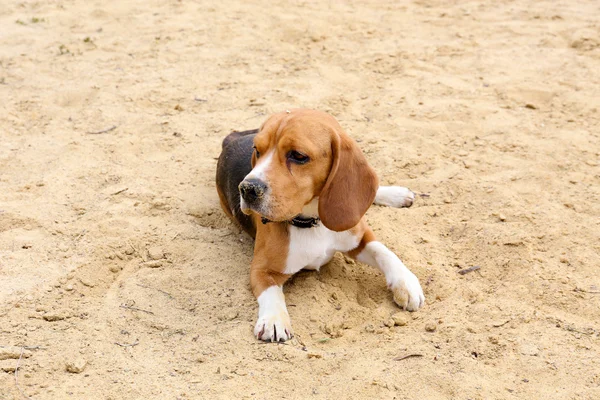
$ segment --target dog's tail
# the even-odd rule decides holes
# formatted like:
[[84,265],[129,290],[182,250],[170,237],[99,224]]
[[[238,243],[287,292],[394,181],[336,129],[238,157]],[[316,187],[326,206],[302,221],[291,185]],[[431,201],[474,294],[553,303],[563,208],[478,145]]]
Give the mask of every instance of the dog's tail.
[[235,131],[231,133],[227,136],[224,139],[222,143],[222,149],[224,149],[227,145],[236,140],[240,138],[248,135],[252,135],[258,133],[258,129],[252,129],[254,130],[239,131]]

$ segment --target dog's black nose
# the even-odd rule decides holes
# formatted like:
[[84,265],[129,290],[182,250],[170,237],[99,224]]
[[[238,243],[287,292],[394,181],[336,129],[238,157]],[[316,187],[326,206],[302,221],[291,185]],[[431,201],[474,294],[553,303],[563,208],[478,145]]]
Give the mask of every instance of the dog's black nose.
[[257,200],[263,197],[266,191],[267,187],[265,183],[258,179],[251,178],[253,179],[247,179],[241,182],[239,186],[239,190],[242,197],[247,203],[253,203]]

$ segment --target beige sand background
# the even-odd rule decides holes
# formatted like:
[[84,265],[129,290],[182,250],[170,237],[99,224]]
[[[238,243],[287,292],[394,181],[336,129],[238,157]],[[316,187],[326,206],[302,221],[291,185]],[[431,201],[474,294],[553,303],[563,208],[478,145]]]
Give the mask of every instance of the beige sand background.
[[[4,1],[0,8],[0,399],[306,399],[600,399],[600,284],[598,271],[600,244],[600,4],[596,1],[368,1],[364,2],[310,1]],[[284,345],[258,343],[251,334],[257,310],[247,282],[253,244],[224,217],[212,181],[222,138],[232,130],[256,128],[269,113],[300,106],[329,111],[357,139],[384,184],[403,184],[424,195],[409,209],[372,207],[367,215],[376,233],[420,277],[427,297],[426,307],[417,313],[395,315],[401,326],[387,326],[397,312],[380,272],[338,256],[318,273],[301,273],[285,288],[296,339]],[[461,276],[457,270],[480,265],[480,270]]]

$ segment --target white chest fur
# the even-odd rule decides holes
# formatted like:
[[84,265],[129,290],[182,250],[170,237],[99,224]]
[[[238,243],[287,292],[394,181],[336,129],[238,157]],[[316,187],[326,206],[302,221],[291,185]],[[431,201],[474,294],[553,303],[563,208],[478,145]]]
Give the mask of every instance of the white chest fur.
[[328,229],[320,223],[317,227],[306,229],[289,226],[290,241],[286,265],[285,274],[293,274],[304,268],[309,269],[317,269],[331,260],[336,251],[346,252],[357,247],[359,243],[359,238],[354,235],[349,231],[339,232],[332,231]]

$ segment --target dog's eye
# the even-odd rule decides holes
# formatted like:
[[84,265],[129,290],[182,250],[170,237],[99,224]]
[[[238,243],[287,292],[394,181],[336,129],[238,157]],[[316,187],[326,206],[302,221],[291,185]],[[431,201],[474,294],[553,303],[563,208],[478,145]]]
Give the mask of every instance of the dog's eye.
[[292,161],[298,164],[304,164],[309,161],[309,157],[306,155],[297,151],[293,150],[288,153],[287,158]]
[[256,156],[257,160],[260,156],[260,152],[257,150],[256,146],[253,146]]

